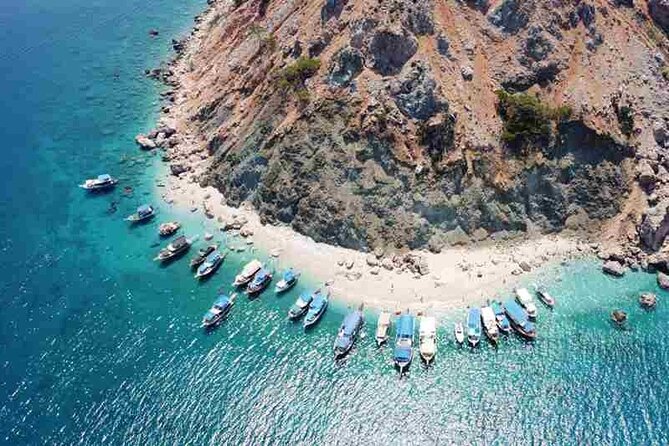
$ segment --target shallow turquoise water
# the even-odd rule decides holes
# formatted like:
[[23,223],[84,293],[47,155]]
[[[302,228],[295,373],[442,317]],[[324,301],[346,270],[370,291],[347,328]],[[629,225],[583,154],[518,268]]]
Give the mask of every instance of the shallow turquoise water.
[[[242,262],[252,257],[249,252],[231,257],[211,281],[197,286],[183,260],[162,269],[153,264],[156,223],[131,229],[120,220],[142,201],[153,201],[155,158],[138,152],[131,138],[150,127],[156,116],[158,87],[143,78],[142,71],[169,56],[169,38],[187,32],[192,17],[205,3],[199,0],[29,1],[20,4],[0,3],[0,102],[3,112],[0,207],[0,443],[15,445],[54,444],[575,444],[669,444],[669,393],[663,377],[668,369],[669,342],[663,332],[669,321],[667,294],[657,289],[653,276],[634,273],[620,281],[602,275],[595,264],[585,261],[536,273],[534,280],[546,282],[560,303],[552,313],[541,308],[538,341],[531,346],[512,336],[496,350],[485,344],[474,350],[454,346],[449,330],[458,313],[442,317],[437,362],[430,370],[415,362],[408,377],[400,380],[390,363],[390,350],[373,348],[374,315],[369,313],[365,335],[348,359],[337,365],[330,354],[334,335],[346,309],[335,303],[315,329],[305,334],[300,325],[286,322],[285,313],[299,290],[278,298],[269,293],[251,302],[241,296],[228,321],[207,335],[198,326],[217,289],[229,283]],[[77,182],[107,169],[136,190],[129,199],[120,193],[90,197],[75,188]],[[660,294],[660,307],[652,313],[639,310],[635,296],[645,289]],[[617,306],[630,312],[630,331],[617,331],[608,323],[608,313]],[[202,233],[200,216],[180,212],[188,233]],[[150,27],[162,31],[157,39],[147,37]],[[163,205],[160,220],[176,214]],[[118,201],[118,212],[108,214],[110,201]]]

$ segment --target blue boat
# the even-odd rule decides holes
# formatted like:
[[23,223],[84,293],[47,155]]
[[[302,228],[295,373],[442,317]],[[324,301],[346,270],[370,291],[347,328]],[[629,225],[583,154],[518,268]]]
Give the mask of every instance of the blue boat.
[[311,303],[313,299],[316,294],[320,293],[319,289],[312,294],[307,292],[303,292],[298,298],[294,304],[289,308],[288,314],[288,318],[292,320],[298,319],[304,315],[308,310]]
[[509,299],[503,303],[506,314],[509,318],[514,329],[521,335],[527,339],[532,340],[536,339],[536,329],[534,324],[529,319],[527,312],[513,299]]
[[509,321],[504,311],[502,304],[498,301],[494,301],[490,304],[495,314],[496,319],[499,330],[505,333],[509,333],[511,330],[511,326]]
[[237,295],[234,293],[231,295],[220,294],[209,310],[204,314],[202,322],[202,326],[208,328],[215,326],[228,314],[234,304]]
[[151,205],[146,204],[138,207],[135,213],[127,217],[126,220],[133,223],[137,223],[141,222],[146,221],[154,217],[156,213],[154,209]]
[[309,308],[303,323],[304,328],[306,329],[312,326],[318,322],[325,311],[327,309],[329,293],[325,294],[319,291],[317,291],[313,297],[309,305]]
[[415,326],[414,327],[415,321],[413,316],[407,312],[399,317],[397,324],[396,331],[395,348],[394,346],[393,358],[395,365],[399,368],[400,374],[411,363],[413,356],[413,345]]
[[292,288],[297,282],[300,273],[296,273],[292,268],[286,271],[285,271],[282,277],[279,281],[275,287],[275,293],[279,294],[288,290]]
[[344,319],[339,330],[333,347],[335,359],[343,358],[351,349],[364,323],[364,318],[361,305],[359,309],[348,314]]
[[473,348],[479,343],[481,335],[482,330],[481,317],[481,312],[479,308],[470,308],[468,313],[467,326],[467,335],[468,341]]
[[219,251],[220,250],[216,250],[208,255],[203,263],[199,266],[195,275],[195,279],[201,279],[207,277],[211,275],[219,268],[223,261],[226,256]]
[[268,286],[272,279],[273,275],[271,271],[267,269],[261,269],[254,277],[247,287],[247,292],[249,295],[253,294],[257,294],[261,292]]

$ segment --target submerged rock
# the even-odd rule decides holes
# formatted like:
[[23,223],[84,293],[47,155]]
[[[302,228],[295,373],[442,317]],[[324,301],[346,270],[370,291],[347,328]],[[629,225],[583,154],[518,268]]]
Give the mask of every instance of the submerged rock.
[[640,295],[639,300],[640,305],[645,308],[653,308],[656,306],[657,302],[657,296],[653,293],[647,292],[645,292]]
[[658,272],[657,275],[657,282],[658,284],[662,289],[669,290],[669,275],[662,272]]
[[156,148],[157,146],[155,142],[147,136],[142,134],[138,134],[135,138],[136,143],[140,146],[141,149],[146,150],[151,150]]

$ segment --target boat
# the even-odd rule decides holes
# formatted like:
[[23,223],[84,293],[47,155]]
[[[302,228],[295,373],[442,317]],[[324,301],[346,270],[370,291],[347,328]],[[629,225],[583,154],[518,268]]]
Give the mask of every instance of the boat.
[[113,188],[119,181],[108,174],[102,174],[97,176],[97,178],[91,179],[87,179],[84,183],[79,185],[79,187],[91,192],[107,190]]
[[296,284],[300,273],[296,273],[292,268],[285,271],[281,279],[275,286],[275,293],[279,294],[289,290]]
[[397,324],[395,344],[393,355],[393,360],[395,364],[399,369],[400,373],[403,373],[404,369],[411,363],[413,356],[413,340],[415,327],[414,324],[414,317],[407,311],[398,318]]
[[232,295],[220,294],[212,306],[205,314],[202,321],[202,326],[208,328],[215,326],[228,314],[234,304],[237,294],[235,293],[230,294]]
[[508,316],[511,323],[514,328],[519,334],[527,339],[532,340],[537,337],[535,326],[529,319],[527,312],[513,299],[509,299],[503,303],[505,311]]
[[428,366],[434,358],[436,354],[436,318],[432,316],[425,316],[420,319],[419,332],[419,353]]
[[479,343],[481,335],[481,312],[479,308],[470,308],[468,313],[467,326],[467,338],[470,345],[474,347]]
[[156,213],[154,209],[151,205],[143,205],[138,207],[135,213],[127,217],[126,220],[133,223],[137,223],[149,220],[153,218]]
[[200,266],[205,260],[207,256],[217,249],[218,245],[214,244],[208,246],[204,248],[199,249],[197,254],[191,259],[190,263],[190,267],[193,268]]
[[251,281],[258,271],[262,269],[263,265],[259,260],[255,259],[250,262],[246,264],[242,270],[236,277],[232,285],[236,287],[240,287],[247,284]]
[[540,300],[551,309],[553,308],[555,304],[555,300],[554,299],[545,288],[541,287],[540,287],[538,288],[537,289],[537,294]]
[[225,255],[218,250],[215,250],[207,256],[202,264],[198,268],[195,275],[195,279],[201,279],[210,276],[218,269],[225,259]]
[[491,306],[486,306],[481,308],[481,316],[484,329],[486,335],[493,344],[497,344],[499,336],[499,332],[495,313]]
[[515,290],[516,299],[526,311],[530,319],[535,319],[537,316],[537,308],[529,291],[525,288],[519,288]]
[[180,223],[176,222],[165,222],[167,223],[162,223],[159,227],[159,235],[162,237],[166,237],[170,236],[176,232],[181,227]]
[[272,279],[273,275],[271,271],[267,269],[262,269],[257,272],[251,281],[248,285],[247,290],[247,294],[251,295],[254,294],[258,294],[264,290],[268,286]]
[[186,253],[190,248],[192,244],[193,240],[189,239],[184,236],[179,236],[170,243],[163,249],[159,253],[153,260],[164,262],[175,259]]
[[387,311],[382,311],[377,321],[377,325],[375,337],[377,346],[379,347],[385,343],[389,338],[388,332],[390,328],[391,322],[391,313]]
[[455,338],[458,344],[463,344],[465,339],[464,332],[463,324],[459,322],[455,324],[454,328],[454,332]]
[[316,324],[327,309],[329,298],[329,293],[318,292],[313,298],[309,305],[308,311],[305,317],[303,324],[304,328],[306,329]]
[[298,319],[304,315],[308,311],[310,303],[311,303],[315,295],[320,293],[319,289],[312,294],[305,292],[301,294],[293,305],[289,309],[288,314],[288,318],[292,320]]
[[493,301],[490,305],[494,313],[495,313],[496,321],[499,331],[508,334],[511,330],[511,325],[504,311],[504,309],[501,303],[497,301]]
[[335,341],[333,347],[335,359],[339,359],[346,355],[351,349],[364,323],[364,318],[361,305],[358,309],[348,314],[344,319],[340,327]]

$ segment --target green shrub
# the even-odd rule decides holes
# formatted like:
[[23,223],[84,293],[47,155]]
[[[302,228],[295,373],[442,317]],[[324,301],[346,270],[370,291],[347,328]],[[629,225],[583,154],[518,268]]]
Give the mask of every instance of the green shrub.
[[553,114],[552,110],[548,107],[541,103],[537,97],[529,94],[521,93],[511,94],[503,90],[496,91],[499,101],[498,110],[504,123],[502,138],[506,143],[517,144],[523,146],[549,140],[552,131],[551,122]]
[[631,107],[627,106],[624,106],[617,108],[616,113],[619,125],[621,131],[624,135],[629,136],[633,133],[634,127],[634,113]]
[[316,58],[299,57],[295,62],[281,70],[277,78],[277,87],[282,90],[288,92],[292,92],[300,102],[309,102],[309,93],[306,88],[305,81],[316,74],[320,66],[320,60]]

